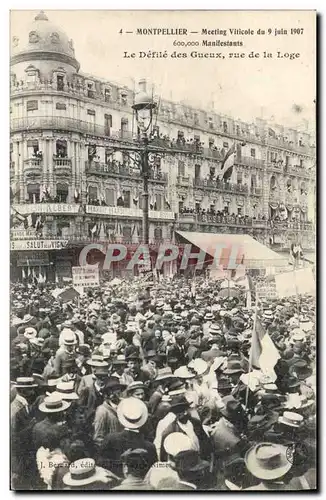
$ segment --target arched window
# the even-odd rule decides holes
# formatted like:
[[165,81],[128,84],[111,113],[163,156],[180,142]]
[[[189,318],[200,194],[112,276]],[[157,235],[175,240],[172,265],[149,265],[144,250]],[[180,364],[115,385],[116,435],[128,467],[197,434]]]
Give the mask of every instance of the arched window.
[[305,182],[303,182],[305,181],[301,182],[300,189],[300,194],[303,195],[307,194],[307,190]]
[[288,179],[286,185],[288,194],[289,192],[290,194],[293,190],[292,180],[290,179]]
[[28,201],[31,203],[38,203],[40,200],[40,185],[38,184],[29,184],[27,185],[27,189]]
[[68,194],[68,186],[67,184],[59,183],[56,186],[56,201],[59,203],[65,203],[67,202]]

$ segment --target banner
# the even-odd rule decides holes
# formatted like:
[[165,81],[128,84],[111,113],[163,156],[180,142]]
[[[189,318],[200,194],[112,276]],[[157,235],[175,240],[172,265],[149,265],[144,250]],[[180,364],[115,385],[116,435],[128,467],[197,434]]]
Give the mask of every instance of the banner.
[[10,247],[11,251],[20,250],[34,250],[32,249],[41,250],[59,250],[65,248],[68,244],[68,240],[16,240],[11,242]]
[[73,285],[79,287],[94,287],[99,286],[99,268],[94,268],[87,266],[81,266],[79,267],[72,267],[72,275]]
[[55,213],[76,214],[79,212],[80,206],[79,204],[52,203],[39,203],[33,204],[29,203],[29,204],[18,205],[14,205],[13,208],[21,214],[42,213]]
[[279,297],[287,297],[307,293],[312,295],[316,295],[316,285],[311,267],[298,270],[277,275],[275,275],[276,290]]

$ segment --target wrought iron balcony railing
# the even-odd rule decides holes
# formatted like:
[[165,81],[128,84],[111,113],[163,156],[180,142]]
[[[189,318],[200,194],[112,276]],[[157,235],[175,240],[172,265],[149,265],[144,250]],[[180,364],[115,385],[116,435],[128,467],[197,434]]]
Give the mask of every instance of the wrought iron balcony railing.
[[247,185],[231,183],[213,179],[204,179],[195,177],[193,181],[194,188],[198,188],[205,189],[217,191],[228,193],[241,194],[248,194],[248,187]]

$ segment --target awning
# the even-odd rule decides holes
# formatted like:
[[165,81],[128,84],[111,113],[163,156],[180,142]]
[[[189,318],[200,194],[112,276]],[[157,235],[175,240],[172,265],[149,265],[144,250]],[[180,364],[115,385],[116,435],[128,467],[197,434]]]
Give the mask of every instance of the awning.
[[241,261],[247,268],[256,269],[274,266],[281,267],[288,265],[288,258],[280,255],[264,245],[260,243],[250,236],[243,234],[217,234],[192,232],[176,231],[176,234],[194,245],[204,251],[214,258],[217,246],[222,246],[226,248],[222,253],[221,264],[227,268],[230,257],[232,251],[232,256],[236,255],[236,263],[240,265]]

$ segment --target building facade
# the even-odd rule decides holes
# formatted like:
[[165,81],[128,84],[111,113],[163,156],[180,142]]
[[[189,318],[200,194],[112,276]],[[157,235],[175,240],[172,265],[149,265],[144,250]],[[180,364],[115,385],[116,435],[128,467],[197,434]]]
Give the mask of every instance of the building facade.
[[[137,144],[137,133],[132,107],[136,91],[83,73],[76,58],[72,40],[50,22],[46,14],[40,11],[24,34],[13,32],[11,58],[11,131],[10,172],[12,215],[12,277],[17,280],[32,272],[50,279],[71,276],[71,265],[76,265],[80,248],[90,241],[124,242],[131,248],[141,242],[142,206],[142,171],[134,156],[123,149]],[[303,248],[314,249],[315,203],[315,139],[306,132],[269,124],[261,119],[249,124],[219,114],[213,110],[200,110],[178,103],[160,100],[154,118],[151,144],[161,147],[163,152],[152,157],[149,184],[149,234],[152,247],[163,241],[174,241],[175,231],[246,233],[277,250],[288,249],[292,241],[300,241]],[[228,183],[221,180],[219,174],[225,154],[235,146],[235,164]],[[110,146],[121,146],[121,151],[112,153]]]

